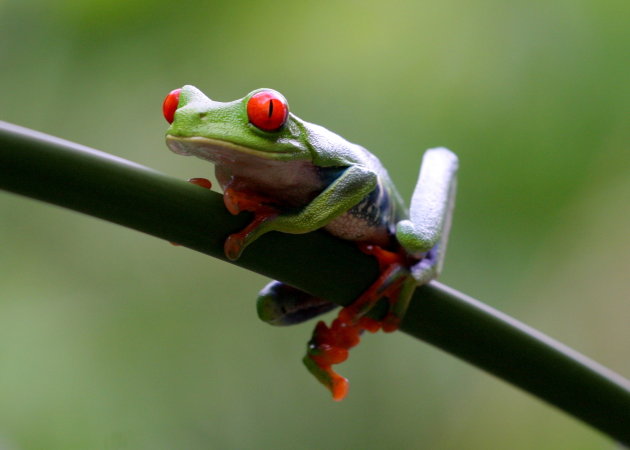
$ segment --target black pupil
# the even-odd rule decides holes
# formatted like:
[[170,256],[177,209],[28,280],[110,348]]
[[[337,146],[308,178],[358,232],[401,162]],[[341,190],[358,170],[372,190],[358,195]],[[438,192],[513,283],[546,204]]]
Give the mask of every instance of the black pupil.
[[272,117],[273,111],[273,100],[269,100],[269,104],[268,117]]

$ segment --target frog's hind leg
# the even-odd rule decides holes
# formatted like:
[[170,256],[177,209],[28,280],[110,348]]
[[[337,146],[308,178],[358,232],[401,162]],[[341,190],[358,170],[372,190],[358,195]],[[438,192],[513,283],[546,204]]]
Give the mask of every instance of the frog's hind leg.
[[[401,315],[396,315],[405,310],[415,286],[415,281],[407,268],[406,255],[385,250],[377,246],[366,245],[362,247],[363,251],[376,257],[382,273],[363,294],[351,304],[341,310],[337,319],[333,321],[329,328],[322,320],[317,324],[307,348],[307,353],[303,361],[310,372],[331,391],[334,400],[341,400],[346,396],[348,389],[348,380],[334,371],[331,367],[346,360],[350,349],[359,343],[361,334],[365,331],[376,332],[381,329],[387,332],[397,330]],[[388,298],[390,305],[390,311],[382,321],[365,316],[378,302],[381,298]]]
[[[416,286],[426,283],[438,275],[443,263],[454,204],[458,158],[446,148],[430,149],[425,153],[419,179],[413,196],[409,219],[397,223],[396,237],[405,252],[394,252],[370,245],[361,248],[365,252],[374,255],[379,263],[381,275],[355,302],[341,310],[337,319],[328,327],[322,322],[317,323],[304,360],[305,365],[332,393],[335,400],[344,399],[348,389],[348,381],[332,370],[331,366],[344,361],[348,356],[348,350],[358,344],[361,334],[365,329],[374,332],[382,327],[383,331],[390,332],[397,329],[406,311]],[[381,323],[365,316],[383,296],[389,300],[390,310]]]
[[427,151],[424,155],[419,178],[412,199],[410,211],[410,220],[402,221],[397,225],[396,238],[408,253],[417,257],[420,260],[409,268],[410,277],[404,281],[398,300],[392,304],[390,313],[384,322],[384,328],[401,320],[405,313],[412,295],[416,287],[427,283],[439,275],[443,266],[454,207],[456,188],[456,177],[458,166],[458,157],[446,148],[435,148]]
[[412,197],[410,212],[410,219],[399,222],[396,229],[396,238],[409,254],[414,255],[421,260],[411,268],[411,273],[417,285],[421,285],[438,276],[443,265],[455,201],[456,185],[456,177],[458,166],[458,157],[449,150],[444,148],[435,148],[427,151],[424,155],[418,181]]
[[257,311],[260,319],[272,325],[291,325],[300,323],[327,312],[338,306],[334,303],[316,297],[286,284],[276,281],[272,281],[260,291],[257,301]]
[[[386,317],[380,322],[375,320],[368,330],[374,332],[382,327],[383,331],[388,332],[395,331],[406,309],[416,284],[407,265],[407,256],[397,252],[393,252],[374,245],[361,245],[362,251],[375,257],[380,265],[380,276],[362,295],[351,304],[342,309],[339,314],[339,319],[350,324],[356,323],[363,318],[377,303],[382,298],[387,298],[389,302],[389,311]],[[363,324],[369,324],[368,320],[363,320]]]

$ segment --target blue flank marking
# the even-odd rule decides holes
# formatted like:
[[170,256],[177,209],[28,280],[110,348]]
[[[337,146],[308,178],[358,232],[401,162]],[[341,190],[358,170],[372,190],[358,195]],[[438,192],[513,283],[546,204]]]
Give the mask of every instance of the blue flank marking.
[[392,211],[390,211],[391,203],[387,190],[383,188],[379,179],[379,182],[374,190],[369,194],[359,203],[348,211],[348,213],[365,221],[366,225],[371,228],[385,228],[392,232],[394,224]]

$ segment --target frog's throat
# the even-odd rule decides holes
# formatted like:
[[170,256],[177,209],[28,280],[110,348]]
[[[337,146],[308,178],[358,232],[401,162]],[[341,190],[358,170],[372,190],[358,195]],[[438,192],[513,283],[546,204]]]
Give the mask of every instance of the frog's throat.
[[287,159],[291,158],[292,154],[285,152],[277,152],[266,150],[264,151],[222,140],[197,136],[189,137],[183,137],[167,135],[166,140],[167,145],[174,153],[186,156],[194,156],[211,162],[216,163],[220,155],[233,154],[249,155],[264,159],[274,160]]

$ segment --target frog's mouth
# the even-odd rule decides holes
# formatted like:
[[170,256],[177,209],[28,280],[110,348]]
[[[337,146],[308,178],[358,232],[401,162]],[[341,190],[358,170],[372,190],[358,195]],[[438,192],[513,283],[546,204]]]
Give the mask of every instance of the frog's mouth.
[[215,164],[228,163],[237,163],[240,159],[254,157],[269,160],[293,159],[292,154],[284,152],[264,151],[222,140],[196,136],[190,137],[180,137],[167,134],[166,139],[167,146],[175,153],[186,156],[194,156],[211,162]]

